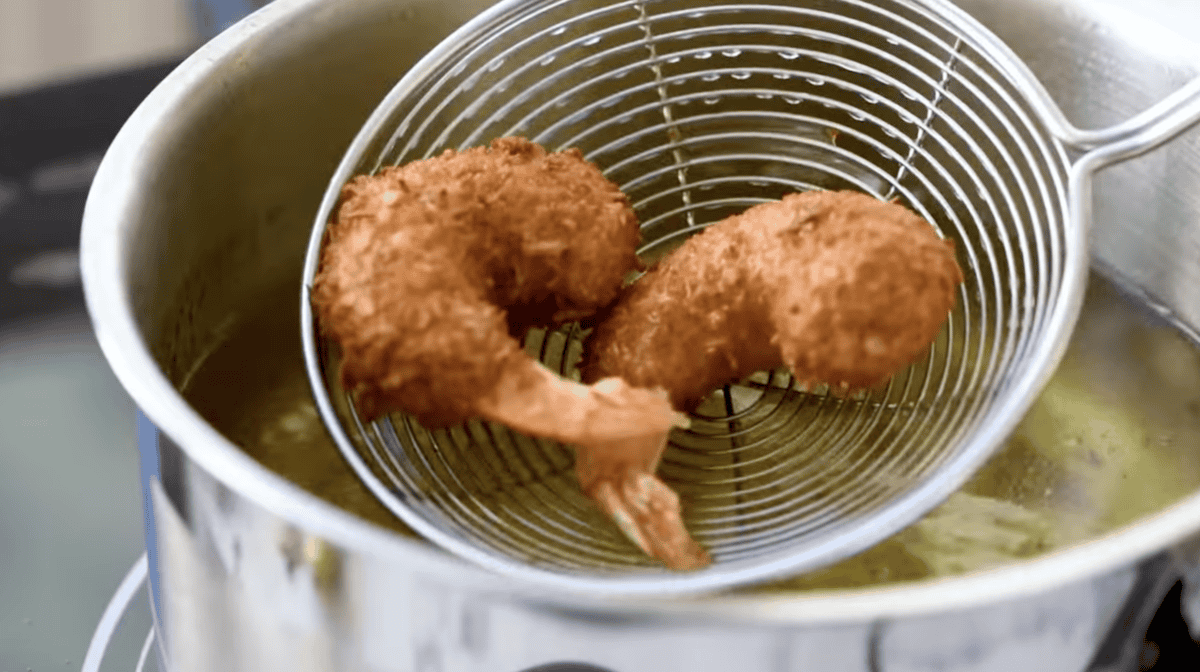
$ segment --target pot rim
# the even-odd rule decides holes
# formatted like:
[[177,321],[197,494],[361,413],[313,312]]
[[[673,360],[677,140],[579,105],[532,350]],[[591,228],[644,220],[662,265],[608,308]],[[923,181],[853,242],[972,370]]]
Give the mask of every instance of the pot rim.
[[[287,24],[329,7],[325,0],[275,0],[217,36],[188,57],[154,89],[123,126],[102,160],[87,199],[82,223],[80,263],[86,304],[99,345],[119,381],[145,415],[192,460],[219,481],[266,510],[346,550],[361,552],[385,562],[403,562],[415,571],[452,585],[575,610],[584,609],[680,620],[705,620],[825,624],[908,617],[980,607],[1034,595],[1119,571],[1176,544],[1200,528],[1200,491],[1111,534],[1032,559],[970,574],[914,582],[832,591],[761,595],[737,593],[696,597],[600,599],[594,596],[520,586],[457,559],[433,547],[369,523],[299,488],[237,448],[191,408],[157,365],[139,331],[127,282],[131,241],[121,234],[126,222],[138,221],[144,196],[152,189],[155,167],[170,161],[163,149],[188,105],[190,92],[221,72],[236,71],[235,65],[246,48],[286,33]],[[345,3],[362,9],[367,3]]]

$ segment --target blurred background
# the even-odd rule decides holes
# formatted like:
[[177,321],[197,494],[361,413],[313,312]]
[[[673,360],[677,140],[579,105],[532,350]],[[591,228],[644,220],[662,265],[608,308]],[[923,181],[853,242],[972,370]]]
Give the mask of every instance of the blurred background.
[[[174,66],[197,46],[269,0],[0,0],[0,672],[37,672],[79,669],[91,635],[111,595],[143,548],[133,405],[115,380],[96,346],[84,307],[78,269],[79,224],[91,179],[108,144],[137,105]],[[1200,40],[1200,0],[1156,0],[1141,9]],[[1181,640],[1177,589],[1162,610],[1176,619],[1156,621],[1150,636],[1164,642]],[[141,640],[117,643],[109,669],[133,669]]]
[[266,4],[269,0],[0,0],[0,93],[40,86],[52,82],[153,62],[188,51],[246,14]]
[[[78,269],[78,230],[90,181],[109,143],[142,99],[187,53],[268,0],[0,0],[0,672],[80,670],[92,634],[119,582],[144,550],[133,405],[111,373],[95,342],[85,310]],[[115,643],[102,669],[133,669],[142,644],[141,637]],[[144,606],[130,629],[146,634],[150,616]]]
[[0,0],[0,90],[27,89],[52,81],[81,76],[174,55],[194,45],[200,35],[194,10],[199,5],[191,0]]

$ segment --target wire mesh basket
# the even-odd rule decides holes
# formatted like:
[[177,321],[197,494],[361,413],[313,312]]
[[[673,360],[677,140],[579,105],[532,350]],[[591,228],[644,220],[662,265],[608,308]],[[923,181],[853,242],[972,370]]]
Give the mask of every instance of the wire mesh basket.
[[[940,0],[772,0],[754,3],[690,0],[525,0],[502,3],[471,22],[422,60],[387,97],[360,133],[330,185],[311,242],[304,282],[312,284],[325,227],[343,184],[352,176],[509,136],[522,135],[552,150],[578,148],[627,194],[642,224],[642,258],[652,262],[699,230],[753,205],[797,191],[850,189],[904,204],[954,241],[965,276],[955,311],[927,355],[878,390],[848,398],[798,385],[787,371],[764,372],[715,392],[693,413],[690,429],[674,431],[659,473],[681,495],[686,525],[715,558],[711,568],[691,573],[668,573],[643,556],[578,490],[570,448],[482,422],[432,432],[400,413],[366,424],[336,382],[337,350],[321,339],[306,292],[303,303],[306,355],[319,407],[342,452],[377,496],[422,535],[460,555],[520,579],[555,587],[609,593],[666,593],[711,590],[803,571],[865,549],[914,521],[962,485],[1013,429],[1062,355],[1080,305],[1087,273],[1088,176],[1099,166],[1149,148],[1195,120],[1196,85],[1142,118],[1104,133],[1079,132],[1068,125],[1018,58],[964,13]],[[526,335],[526,350],[554,371],[576,378],[583,333],[572,325]]]

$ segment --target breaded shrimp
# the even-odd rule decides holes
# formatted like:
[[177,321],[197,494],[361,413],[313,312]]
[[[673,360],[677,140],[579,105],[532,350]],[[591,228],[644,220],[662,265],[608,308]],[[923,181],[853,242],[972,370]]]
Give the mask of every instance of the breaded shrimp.
[[[906,208],[854,192],[806,192],[751,208],[696,234],[628,288],[615,305],[602,316],[585,344],[584,382],[617,376],[636,388],[666,389],[675,408],[689,412],[712,390],[758,371],[787,366],[800,382],[826,383],[843,392],[880,385],[927,350],[947,319],[963,277],[950,242],[939,239],[933,227]],[[680,522],[678,498],[654,475],[666,438],[648,437],[623,444],[624,463],[618,470],[615,457],[605,460],[606,477],[584,481],[584,487],[612,516],[632,521],[638,533],[631,536],[644,550],[671,563],[673,558],[695,558],[695,545]]]
[[508,425],[516,430],[571,444],[586,455],[608,453],[608,446],[628,441],[664,441],[669,428],[686,423],[660,391],[636,389],[617,379],[600,380],[590,387],[557,377],[527,355],[515,337],[533,326],[558,324],[589,315],[615,299],[627,274],[637,269],[638,224],[625,196],[577,151],[549,153],[527,140],[506,137],[488,147],[452,152],[352,180],[344,189],[336,216],[329,228],[312,292],[320,328],[341,346],[341,384],[353,394],[359,412],[370,419],[392,410],[407,412],[428,428],[447,427],[477,416]]

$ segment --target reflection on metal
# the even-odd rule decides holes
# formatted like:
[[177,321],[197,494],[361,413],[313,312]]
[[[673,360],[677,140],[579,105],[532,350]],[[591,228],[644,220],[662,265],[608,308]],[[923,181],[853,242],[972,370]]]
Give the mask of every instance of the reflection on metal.
[[[88,648],[81,668],[81,672],[100,672],[105,669],[103,665],[110,646],[136,596],[144,593],[148,571],[147,555],[143,554],[134,564],[124,578],[106,608],[98,624]],[[135,672],[153,669],[156,662],[150,655],[155,643],[155,634],[152,628],[146,636],[141,647],[135,668]]]
[[83,189],[89,186],[100,164],[103,155],[96,153],[62,159],[38,167],[30,176],[30,186],[35,192],[48,194]]
[[9,275],[9,281],[16,286],[37,286],[58,288],[78,285],[80,280],[79,261],[79,254],[77,249],[46,251],[31,257],[14,266]]
[[194,23],[198,34],[205,38],[209,38],[223,31],[245,16],[267,4],[270,0],[193,0]]
[[0,215],[3,215],[5,210],[18,199],[20,189],[14,184],[0,180]]

